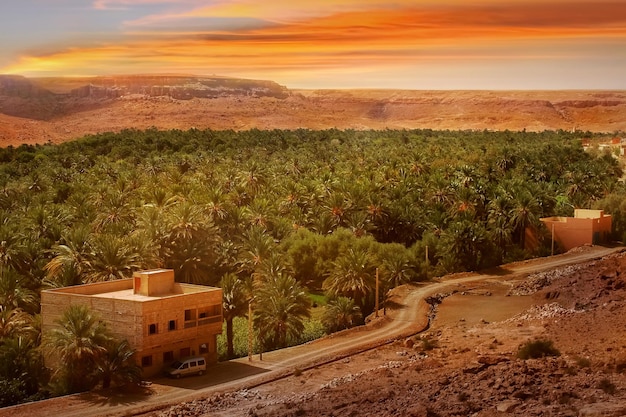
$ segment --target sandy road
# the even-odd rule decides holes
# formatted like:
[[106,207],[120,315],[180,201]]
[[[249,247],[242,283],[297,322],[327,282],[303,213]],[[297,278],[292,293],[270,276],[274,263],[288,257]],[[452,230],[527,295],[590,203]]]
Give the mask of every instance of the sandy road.
[[141,415],[178,403],[206,397],[219,392],[252,387],[289,375],[296,369],[305,369],[375,347],[393,340],[415,334],[427,328],[429,307],[424,299],[430,295],[445,291],[447,287],[486,280],[509,279],[516,276],[584,262],[602,257],[624,249],[594,246],[583,251],[502,266],[496,273],[474,273],[452,276],[418,286],[407,286],[397,301],[400,305],[385,317],[370,325],[344,332],[303,345],[266,353],[261,361],[256,354],[251,362],[244,358],[218,364],[205,376],[178,380],[157,380],[154,384],[154,395],[143,396],[105,397],[90,393],[52,399],[36,403],[0,409],[0,416],[29,417],[56,415],[84,417],[95,416],[118,416]]

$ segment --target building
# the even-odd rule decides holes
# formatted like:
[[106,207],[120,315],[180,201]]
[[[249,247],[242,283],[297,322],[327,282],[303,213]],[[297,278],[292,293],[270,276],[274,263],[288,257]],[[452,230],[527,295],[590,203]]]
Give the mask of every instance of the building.
[[611,233],[612,227],[612,219],[610,215],[605,215],[603,210],[575,209],[574,217],[554,217],[542,218],[541,220],[552,234],[554,242],[567,251],[578,246],[596,244],[607,242]]
[[217,363],[217,351],[216,340],[222,329],[222,290],[218,288],[179,283],[175,283],[173,270],[161,269],[136,272],[132,278],[42,291],[41,300],[42,328],[44,333],[54,327],[57,321],[71,304],[87,305],[106,323],[109,330],[120,340],[126,339],[135,350],[138,363],[143,369],[143,376],[148,377],[160,374],[165,364],[193,354],[206,357],[208,363]]

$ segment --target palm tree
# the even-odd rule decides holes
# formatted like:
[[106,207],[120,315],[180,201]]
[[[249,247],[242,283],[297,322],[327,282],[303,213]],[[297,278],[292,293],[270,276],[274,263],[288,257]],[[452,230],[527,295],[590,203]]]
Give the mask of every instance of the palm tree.
[[61,362],[56,370],[65,384],[65,389],[70,393],[79,392],[90,389],[93,385],[92,375],[96,368],[98,359],[106,353],[106,346],[110,343],[111,337],[105,325],[86,305],[71,305],[56,322],[58,326],[51,330],[44,338],[44,345],[49,354],[58,358]]
[[347,297],[342,297],[340,296],[329,301],[324,310],[321,320],[326,329],[329,333],[334,332],[352,327],[358,323],[361,319],[361,313],[359,307],[355,305],[354,300]]
[[223,299],[223,316],[226,323],[227,355],[229,359],[234,357],[233,334],[233,319],[236,317],[242,317],[247,313],[248,305],[248,294],[244,284],[235,274],[229,273],[222,277],[220,285],[222,289]]
[[33,312],[37,310],[39,305],[37,294],[26,286],[24,278],[22,277],[13,270],[8,268],[0,268],[0,305],[6,308],[21,308],[27,311]]
[[138,383],[141,379],[141,367],[137,365],[134,359],[135,350],[131,348],[130,343],[126,340],[118,341],[110,339],[105,346],[105,353],[97,357],[96,377],[102,381],[102,388],[106,389],[110,387],[111,383],[118,385],[122,385],[126,383]]
[[538,224],[541,211],[541,206],[536,197],[526,189],[524,189],[519,192],[514,194],[513,205],[511,213],[511,222],[518,234],[520,247],[524,250],[525,246],[526,227]]
[[25,397],[36,394],[39,388],[39,379],[44,372],[43,358],[38,349],[34,340],[25,336],[17,336],[12,338],[2,339],[0,346],[0,378],[8,380],[15,380],[20,382],[24,392],[21,393]]
[[92,250],[85,274],[84,282],[98,282],[107,281],[125,278],[129,278],[135,270],[142,269],[142,265],[139,253],[129,243],[129,238],[125,237],[120,238],[115,235],[98,235],[92,244]]
[[408,255],[405,249],[402,245],[393,244],[394,250],[387,250],[382,259],[382,271],[385,279],[388,283],[386,287],[394,288],[411,280],[412,276],[412,270]]
[[83,279],[83,275],[89,266],[89,254],[91,250],[89,241],[90,233],[89,228],[85,226],[79,226],[70,230],[67,234],[62,236],[62,240],[66,243],[53,246],[52,251],[55,255],[44,267],[47,279],[59,286],[68,286],[81,284]]
[[216,246],[219,240],[217,230],[208,216],[204,216],[202,207],[186,201],[173,207],[170,216],[170,226],[168,231],[163,237],[161,243],[161,257],[164,261],[165,266],[174,269],[178,280],[183,282],[199,284],[209,284],[209,272],[216,262]]
[[333,264],[328,276],[323,284],[323,289],[332,295],[339,296],[339,295],[350,296],[361,309],[363,312],[364,300],[371,292],[374,287],[374,268],[371,262],[370,256],[367,250],[359,248],[351,248],[344,254],[339,256]]
[[8,308],[0,304],[0,340],[27,334],[31,331],[31,326],[32,316],[25,312],[19,308]]
[[303,319],[310,317],[310,300],[305,291],[293,277],[286,275],[281,275],[266,282],[258,288],[254,301],[256,306],[254,322],[257,329],[263,337],[263,341],[266,347],[270,348],[286,346],[288,338],[296,339],[304,329]]

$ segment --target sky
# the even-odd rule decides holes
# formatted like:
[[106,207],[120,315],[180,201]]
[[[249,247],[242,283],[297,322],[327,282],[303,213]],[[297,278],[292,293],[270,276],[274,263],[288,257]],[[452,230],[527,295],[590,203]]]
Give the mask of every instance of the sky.
[[0,7],[0,74],[18,74],[31,77],[167,73],[226,76],[272,80],[292,88],[482,89],[626,89],[626,0],[252,0],[2,0]]

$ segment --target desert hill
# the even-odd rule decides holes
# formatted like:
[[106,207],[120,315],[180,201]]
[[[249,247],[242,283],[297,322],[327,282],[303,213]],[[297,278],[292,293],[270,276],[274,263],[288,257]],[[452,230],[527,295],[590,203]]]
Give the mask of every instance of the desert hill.
[[594,132],[626,131],[626,91],[425,91],[403,90],[290,90],[272,81],[246,80],[213,76],[203,77],[187,75],[139,75],[86,78],[50,78],[30,79],[18,76],[0,76],[0,146],[67,141],[87,134],[131,128],[188,129],[192,127],[201,128],[245,130],[253,128],[266,129],[326,128],[359,129],[411,128],[493,130],[588,130]]

